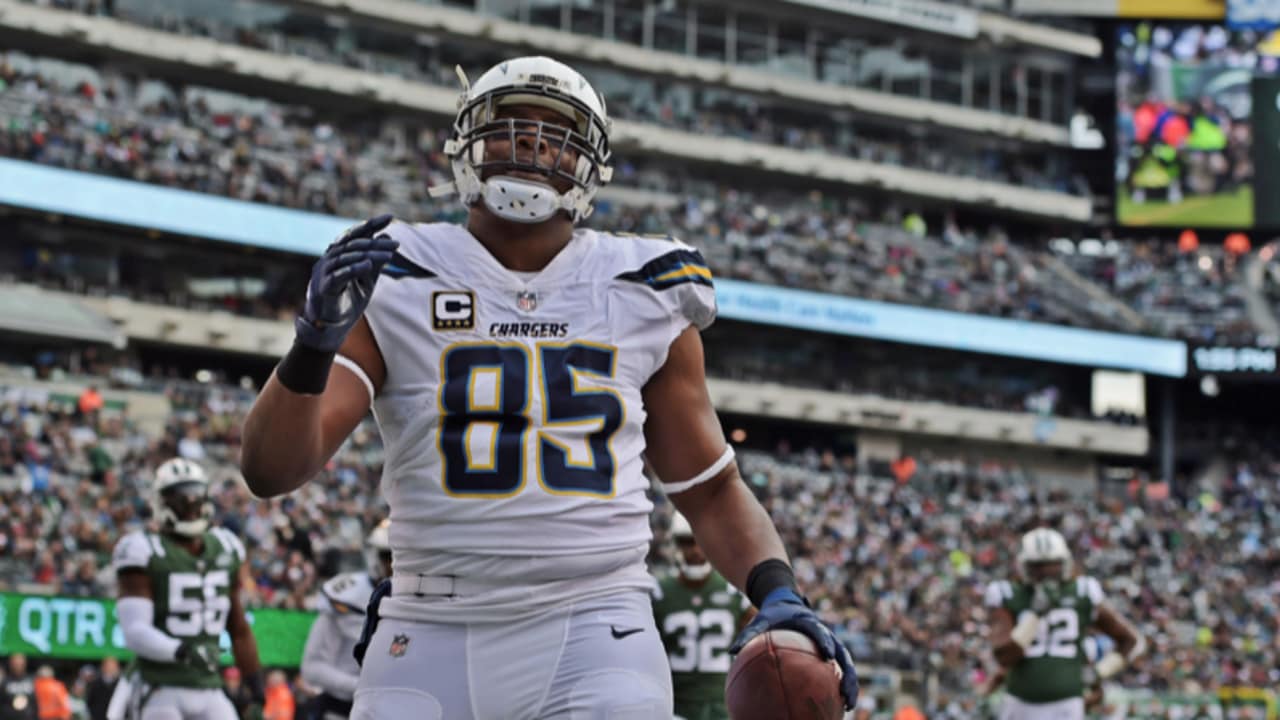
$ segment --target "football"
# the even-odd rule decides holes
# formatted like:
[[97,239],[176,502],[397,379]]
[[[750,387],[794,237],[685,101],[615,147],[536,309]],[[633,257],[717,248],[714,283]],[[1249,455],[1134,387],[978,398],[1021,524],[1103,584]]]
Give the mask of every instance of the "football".
[[726,705],[732,720],[840,720],[844,714],[843,703],[836,666],[832,662],[821,659],[813,642],[797,631],[776,630],[759,635],[744,647],[731,666],[726,681]]

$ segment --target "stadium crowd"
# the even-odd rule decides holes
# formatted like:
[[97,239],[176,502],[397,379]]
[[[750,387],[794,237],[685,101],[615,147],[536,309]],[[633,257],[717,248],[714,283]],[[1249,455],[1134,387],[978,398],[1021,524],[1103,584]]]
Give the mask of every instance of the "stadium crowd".
[[1276,618],[1280,591],[1280,544],[1268,530],[1280,507],[1280,463],[1264,452],[1236,465],[1217,488],[1184,488],[1162,500],[1137,501],[1132,492],[1120,497],[1037,492],[1035,481],[1010,465],[975,458],[923,457],[906,462],[878,463],[828,450],[782,446],[770,451],[740,452],[740,467],[782,530],[800,577],[823,613],[857,657],[871,663],[932,672],[939,682],[929,717],[972,718],[989,711],[979,690],[991,672],[982,594],[989,581],[1011,575],[1019,534],[1041,522],[1059,526],[1069,538],[1080,570],[1101,579],[1110,602],[1136,623],[1152,644],[1151,652],[1122,681],[1126,686],[1173,693],[1213,692],[1224,686],[1275,687],[1280,680],[1280,621]]
[[[742,475],[770,510],[792,553],[798,574],[825,618],[863,662],[934,673],[940,682],[934,708],[965,718],[982,701],[976,692],[989,670],[981,595],[986,582],[1010,574],[1018,532],[1037,522],[1050,522],[1066,532],[1082,570],[1101,578],[1111,600],[1152,639],[1152,652],[1129,676],[1135,686],[1186,692],[1229,684],[1274,685],[1280,681],[1280,543],[1272,525],[1280,510],[1280,459],[1258,447],[1237,447],[1234,469],[1213,486],[1175,488],[1173,493],[1139,502],[1134,496],[1044,494],[1018,466],[978,457],[915,457],[888,463],[784,442],[773,448],[740,448]],[[11,384],[0,402],[0,507],[5,519],[0,537],[0,575],[10,587],[81,596],[105,596],[115,592],[107,554],[117,536],[147,520],[146,485],[157,462],[176,454],[199,461],[211,472],[218,521],[245,537],[255,584],[246,590],[249,606],[309,608],[317,581],[357,561],[362,535],[384,512],[377,491],[381,453],[377,431],[365,424],[315,482],[287,499],[251,502],[234,467],[241,418],[251,394],[242,388],[170,381],[163,386],[174,408],[158,435],[149,433],[124,412],[81,398],[57,398]],[[652,566],[659,570],[671,560],[664,532],[668,508],[659,496]]]
[[[906,401],[939,402],[959,406],[1069,418],[1091,418],[1087,388],[1079,383],[1088,375],[1058,366],[987,359],[936,350],[926,353],[887,343],[847,343],[840,337],[724,322],[715,326],[705,340],[711,349],[707,370],[711,377],[754,382],[770,382]],[[233,254],[221,255],[222,261],[175,252],[162,260],[169,273],[158,274],[149,270],[157,260],[154,254],[108,246],[84,249],[21,243],[0,251],[0,279],[34,284],[52,289],[90,295],[123,294],[140,301],[204,312],[220,311],[288,321],[296,311],[297,288],[306,286],[306,262],[274,264],[254,257],[252,270],[261,274],[254,286],[239,276],[247,261]],[[1132,423],[1132,417],[1107,417],[1113,422]],[[134,364],[125,354],[116,361]]]
[[[1061,279],[1036,240],[1015,242],[996,225],[981,229],[959,224],[950,212],[930,223],[919,211],[893,203],[872,212],[863,200],[817,191],[756,193],[683,177],[673,189],[672,173],[621,161],[618,185],[640,185],[678,192],[685,202],[674,207],[634,207],[606,201],[592,221],[597,228],[674,234],[702,249],[716,272],[722,276],[931,307],[1054,323],[1192,338],[1233,341],[1251,332],[1231,258],[1213,262],[1217,272],[1203,272],[1197,256],[1161,251],[1148,242],[1122,242],[1123,253],[1082,268],[1082,273],[1141,316],[1146,325],[1136,328],[1120,323],[1114,306]],[[447,160],[440,150],[446,131],[422,128],[405,117],[330,122],[306,108],[241,97],[197,87],[176,88],[162,82],[10,53],[0,67],[0,155],[209,193],[351,217],[364,217],[388,210],[423,221],[459,219],[456,204],[429,202],[425,188],[449,178]]]
[[[863,340],[852,344],[839,337],[738,323],[719,322],[704,334],[707,374],[711,378],[783,385],[884,398],[889,400],[940,403],[957,406],[1067,418],[1095,419],[1087,402],[1089,373],[1061,367],[1006,359],[996,360],[937,349],[925,350]],[[1131,425],[1137,418],[1114,412],[1101,419]]]
[[[877,163],[904,166],[1048,190],[1087,195],[1089,191],[1084,179],[1071,174],[1066,155],[1031,146],[1020,146],[1017,152],[962,136],[949,138],[945,147],[926,137],[905,137],[900,126],[890,123],[877,126],[838,118],[829,113],[803,110],[793,104],[776,106],[761,97],[622,73],[588,63],[581,66],[610,100],[612,116],[698,133],[735,138],[794,149],[827,152]],[[177,4],[161,9],[150,3],[127,0],[109,5],[97,0],[54,0],[53,6],[93,14],[108,14],[123,21],[179,35],[207,38],[236,45],[452,88],[457,82],[454,66],[460,63],[474,74],[501,61],[502,53],[434,36],[430,42],[367,27],[327,23],[305,15],[288,15],[273,7],[231,19]],[[910,65],[907,57],[895,51],[888,56]]]
[[[1122,242],[1104,242],[1108,252],[1098,254],[1072,253],[1059,255],[1063,261],[1144,317],[1151,332],[1199,343],[1250,344],[1257,342],[1259,333],[1249,318],[1246,303],[1245,265],[1252,249],[1242,234],[1231,238],[1221,246],[1202,246],[1194,236],[1184,233],[1184,242],[1175,243],[1163,238],[1129,239]],[[1274,251],[1272,247],[1263,257],[1270,257]]]
[[[418,128],[420,122],[402,118],[370,120],[316,118],[310,109],[230,95],[198,86],[183,87],[157,80],[130,76],[111,68],[96,69],[9,53],[0,75],[6,84],[1,111],[12,135],[3,154],[41,162],[265,202],[353,216],[369,215],[372,203],[388,204],[399,213],[422,206],[425,187],[444,178],[445,160],[438,152],[441,132]],[[796,126],[772,119],[760,107],[740,107],[715,95],[706,108],[680,110],[697,102],[689,88],[633,88],[635,81],[618,79],[629,89],[611,109],[616,117],[632,117],[701,134],[727,136],[796,149],[840,154],[877,162],[1036,187],[1064,185],[1036,174],[1026,156],[987,150],[966,153],[963,143],[950,142],[946,153],[925,138],[904,141],[873,129],[825,128],[820,117]],[[1021,161],[1016,173],[1002,170],[1006,157]],[[201,167],[211,160],[214,170]]]

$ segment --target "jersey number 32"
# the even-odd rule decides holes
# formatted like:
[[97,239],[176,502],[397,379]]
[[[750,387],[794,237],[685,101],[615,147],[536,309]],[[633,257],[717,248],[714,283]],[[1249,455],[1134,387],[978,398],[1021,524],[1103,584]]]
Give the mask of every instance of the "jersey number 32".
[[1025,658],[1037,658],[1046,656],[1056,658],[1075,658],[1079,649],[1079,618],[1075,609],[1061,608],[1053,608],[1040,622],[1036,638],[1026,649]]
[[671,649],[668,657],[672,672],[728,673],[731,659],[727,651],[733,637],[735,622],[733,614],[725,609],[710,608],[698,612],[687,610],[676,612],[666,616],[663,622],[662,633],[675,638],[676,647]]

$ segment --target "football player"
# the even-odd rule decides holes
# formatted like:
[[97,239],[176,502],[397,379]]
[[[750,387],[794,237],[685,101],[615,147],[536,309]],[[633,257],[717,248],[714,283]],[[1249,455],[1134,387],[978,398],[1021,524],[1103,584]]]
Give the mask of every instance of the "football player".
[[213,511],[208,495],[208,479],[200,465],[179,457],[164,463],[156,470],[151,501],[160,532],[133,531],[118,540],[112,558],[118,580],[117,614],[126,647],[137,655],[134,681],[123,683],[128,716],[149,720],[236,720],[237,713],[222,688],[219,639],[225,629],[230,635],[234,662],[259,701],[263,697],[258,652],[240,597],[241,585],[248,582],[244,545],[227,529],[209,526]]
[[1106,603],[1101,585],[1094,577],[1074,574],[1072,555],[1062,534],[1050,528],[1035,528],[1022,537],[1017,559],[1021,580],[992,582],[988,587],[984,598],[990,614],[990,635],[994,656],[1002,668],[1006,693],[999,712],[1002,720],[1045,720],[1055,718],[1083,720],[1085,716],[1086,668],[1088,663],[1083,642],[1092,627],[1111,637],[1116,646],[1091,667],[1100,682],[1114,676],[1145,651],[1145,642],[1132,626]]
[[707,393],[700,333],[716,316],[711,275],[698,251],[675,240],[616,236],[574,227],[591,212],[594,195],[611,177],[610,123],[602,98],[580,73],[548,57],[523,57],[501,62],[464,89],[446,154],[451,158],[455,189],[469,211],[465,225],[395,223],[386,215],[348,229],[316,262],[292,347],[264,387],[246,420],[241,466],[255,494],[268,498],[297,489],[318,471],[372,406],[387,450],[381,486],[390,508],[394,571],[388,592],[375,593],[379,606],[354,700],[353,718],[392,717],[408,703],[444,720],[478,717],[671,717],[671,674],[653,620],[645,558],[650,538],[643,453],[688,521],[713,565],[760,609],[730,651],[769,628],[789,628],[804,633],[840,665],[848,703],[856,700],[856,677],[849,656],[801,597],[779,536],[739,474]]
[[655,587],[653,598],[655,621],[667,652],[672,674],[676,720],[729,720],[725,704],[725,684],[730,662],[728,650],[732,639],[752,614],[750,602],[713,569],[699,546],[687,519],[678,512],[672,516],[670,532],[676,546],[677,572],[661,579]]
[[384,520],[375,527],[366,540],[366,570],[337,575],[322,585],[318,602],[318,616],[309,633],[301,664],[301,674],[304,680],[323,691],[307,705],[304,718],[348,717],[353,697],[360,670],[352,651],[364,625],[366,606],[376,584],[391,575],[391,554],[388,533],[389,523]]

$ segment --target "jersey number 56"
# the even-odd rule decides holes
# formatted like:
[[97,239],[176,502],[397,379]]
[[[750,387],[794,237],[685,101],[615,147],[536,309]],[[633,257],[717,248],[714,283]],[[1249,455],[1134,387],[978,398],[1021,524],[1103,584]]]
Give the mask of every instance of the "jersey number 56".
[[229,586],[229,573],[225,570],[215,570],[203,575],[196,573],[171,573],[168,578],[167,617],[165,623],[166,631],[177,637],[192,637],[200,635],[218,636],[223,632],[230,609]]

